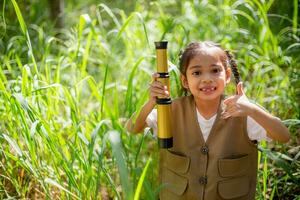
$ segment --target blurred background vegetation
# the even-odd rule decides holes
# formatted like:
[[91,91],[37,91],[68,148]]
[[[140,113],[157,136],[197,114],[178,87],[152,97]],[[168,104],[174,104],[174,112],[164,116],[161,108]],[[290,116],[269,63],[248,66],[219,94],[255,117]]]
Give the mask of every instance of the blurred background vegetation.
[[[155,56],[154,41],[169,40],[168,52],[172,85],[172,97],[181,96],[178,68],[178,54],[189,42],[197,40],[212,40],[231,50],[236,56],[245,88],[248,97],[267,108],[271,113],[281,118],[289,128],[292,138],[288,144],[268,143],[263,142],[259,144],[259,172],[256,199],[300,199],[300,105],[300,58],[299,4],[298,0],[209,0],[179,1],[173,0],[143,1],[139,0],[133,1],[55,0],[1,0],[0,5],[0,143],[0,199],[7,199],[156,199],[160,188],[157,181],[157,145],[149,130],[139,136],[131,135],[124,130],[124,123],[135,110],[139,110],[148,97],[147,87],[155,68]],[[233,84],[225,93],[232,94],[234,88]]]

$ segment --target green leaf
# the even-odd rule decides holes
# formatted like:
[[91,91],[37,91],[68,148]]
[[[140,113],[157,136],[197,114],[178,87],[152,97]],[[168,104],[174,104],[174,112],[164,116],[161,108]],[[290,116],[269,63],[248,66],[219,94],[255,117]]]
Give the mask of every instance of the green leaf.
[[73,197],[77,199],[81,199],[80,198],[68,190],[60,184],[54,180],[50,178],[46,178],[45,181],[45,182],[54,186],[64,191],[69,194]]
[[110,131],[107,133],[112,146],[112,151],[113,155],[116,160],[117,165],[120,177],[121,184],[123,193],[125,195],[125,199],[127,200],[131,200],[133,195],[132,189],[132,185],[129,180],[129,174],[126,163],[125,153],[121,143],[121,140],[120,133],[114,130],[112,131]]
[[27,31],[26,25],[22,16],[22,14],[20,10],[18,5],[15,0],[11,0],[13,4],[18,20],[22,31],[25,36]]
[[150,157],[147,162],[145,167],[144,168],[141,176],[138,182],[138,184],[135,192],[134,199],[135,200],[139,200],[142,187],[144,181],[146,176],[149,165],[151,161],[151,157]]

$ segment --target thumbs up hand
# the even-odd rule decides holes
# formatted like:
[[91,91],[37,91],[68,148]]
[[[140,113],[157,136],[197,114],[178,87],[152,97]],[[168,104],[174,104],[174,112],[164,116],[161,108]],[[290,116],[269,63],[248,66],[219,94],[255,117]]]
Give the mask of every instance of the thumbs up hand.
[[246,96],[244,91],[243,88],[243,83],[241,82],[240,81],[237,85],[237,94],[229,97],[228,98],[224,100],[225,108],[225,109],[221,115],[224,119],[231,117],[244,116],[250,115],[254,107],[254,104],[251,103]]
[[243,83],[241,82],[240,81],[237,85],[237,94],[240,95],[244,95],[245,94],[243,88]]

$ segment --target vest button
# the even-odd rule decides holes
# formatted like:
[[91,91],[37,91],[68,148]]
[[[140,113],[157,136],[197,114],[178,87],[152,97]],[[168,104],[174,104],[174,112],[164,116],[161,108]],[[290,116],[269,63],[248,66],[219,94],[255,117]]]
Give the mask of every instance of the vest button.
[[206,146],[205,146],[201,148],[201,152],[205,155],[207,155],[209,151],[208,147]]
[[199,178],[199,183],[203,185],[206,185],[207,183],[207,177],[205,176]]

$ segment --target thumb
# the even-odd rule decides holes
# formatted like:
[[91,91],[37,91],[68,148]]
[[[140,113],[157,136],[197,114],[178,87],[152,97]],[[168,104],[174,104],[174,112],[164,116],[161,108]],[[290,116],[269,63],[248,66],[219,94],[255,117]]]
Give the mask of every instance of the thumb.
[[152,74],[152,81],[156,81],[157,79],[158,77],[159,79],[159,74],[156,72]]
[[244,95],[243,84],[243,82],[239,82],[237,86],[237,95]]

